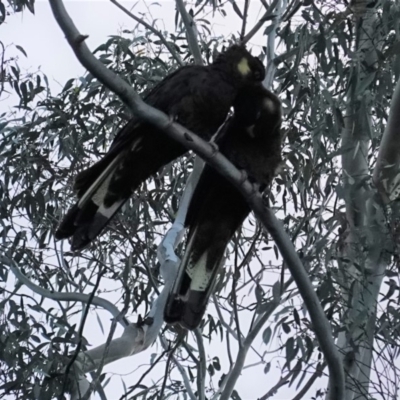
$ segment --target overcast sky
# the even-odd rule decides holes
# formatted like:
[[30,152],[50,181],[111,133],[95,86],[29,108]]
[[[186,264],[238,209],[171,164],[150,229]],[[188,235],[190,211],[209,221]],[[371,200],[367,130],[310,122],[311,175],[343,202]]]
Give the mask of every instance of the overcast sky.
[[[27,11],[8,17],[6,23],[0,26],[0,38],[6,44],[18,44],[26,50],[28,58],[10,48],[9,54],[18,54],[20,67],[35,71],[39,68],[47,75],[54,95],[63,87],[65,82],[72,77],[78,77],[84,73],[84,69],[78,62],[54,19],[47,1],[36,1],[34,17]],[[131,29],[137,24],[108,1],[66,1],[67,10],[81,33],[89,35],[87,43],[90,48],[94,49],[106,40],[109,35],[115,34],[122,28]],[[112,363],[104,368],[104,372],[111,372],[115,375],[105,390],[109,400],[118,399],[123,393],[120,376],[130,375],[124,379],[127,386],[134,384],[149,365],[151,353],[158,353],[162,350],[158,344],[141,354]],[[255,399],[263,394],[279,380],[281,373],[275,372],[277,365],[275,361],[269,374],[255,373],[252,368],[244,370],[236,388],[244,400]],[[107,338],[110,316],[106,311],[97,311],[105,330],[105,335],[101,332],[95,312],[92,312],[84,333],[91,345],[101,345]],[[172,31],[174,26],[175,8],[173,1],[159,0],[158,4],[150,7],[153,17],[160,19],[159,26]],[[225,36],[240,29],[240,19],[231,11],[225,20],[217,15],[212,19],[213,23],[212,28],[215,34]],[[205,342],[210,357],[218,355],[223,365],[227,365],[226,351],[222,349],[217,337],[211,347]],[[250,22],[254,22],[263,10],[258,1],[253,1],[249,12]],[[281,389],[276,399],[290,399],[295,391],[288,389]],[[147,11],[143,1],[139,1],[133,9],[136,14]],[[266,41],[261,33],[252,40],[253,45],[260,46]],[[0,112],[4,111],[13,104],[12,99],[0,102]],[[255,344],[255,348],[261,353],[269,349],[259,339]],[[165,364],[161,363],[155,369],[153,376],[163,376]],[[250,350],[246,365],[253,363],[259,359]],[[122,2],[126,8],[134,7],[134,2]],[[115,338],[123,332],[118,327]],[[143,364],[147,364],[133,374],[130,374]],[[228,3],[225,10],[230,11],[230,7]],[[149,378],[145,383],[152,383]],[[208,309],[214,308],[211,304]]]

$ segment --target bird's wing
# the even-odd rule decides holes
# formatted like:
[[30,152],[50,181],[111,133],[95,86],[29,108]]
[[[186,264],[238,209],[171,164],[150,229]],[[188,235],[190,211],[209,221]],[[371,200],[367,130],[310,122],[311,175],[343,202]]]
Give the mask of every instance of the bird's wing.
[[[165,165],[185,153],[187,148],[170,138],[150,124],[134,119],[128,122],[116,136],[107,154],[98,162],[78,175],[75,186],[80,201],[66,214],[55,235],[58,240],[72,236],[72,249],[78,250],[90,243],[103,229],[139,186],[143,182]],[[189,66],[178,70],[168,76],[154,88],[146,98],[146,102],[166,113],[206,139],[210,138],[224,120],[233,101],[233,94],[236,89],[221,81],[219,73],[210,71],[209,67]]]

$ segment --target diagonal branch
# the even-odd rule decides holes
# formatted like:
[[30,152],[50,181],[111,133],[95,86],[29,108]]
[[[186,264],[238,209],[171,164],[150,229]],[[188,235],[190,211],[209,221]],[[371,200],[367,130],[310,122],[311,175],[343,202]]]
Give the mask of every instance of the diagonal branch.
[[160,111],[145,104],[137,93],[123,80],[109,70],[93,56],[84,42],[84,38],[78,31],[67,13],[61,0],[50,0],[51,7],[57,21],[79,60],[88,70],[126,103],[134,113],[147,122],[162,130],[172,139],[177,141],[198,154],[221,173],[227,179],[239,189],[264,227],[271,235],[275,241],[299,289],[307,308],[322,350],[326,359],[330,373],[330,396],[331,400],[343,398],[344,388],[344,376],[342,364],[333,340],[331,329],[320,303],[307,274],[287,234],[270,209],[266,208],[263,204],[261,195],[254,188],[248,180],[243,181],[242,173],[220,153],[216,152],[215,147],[206,142],[182,126],[174,122],[166,115]]
[[259,30],[264,24],[267,21],[272,19],[276,16],[273,12],[278,3],[279,0],[273,0],[271,4],[267,9],[267,10],[264,14],[254,26],[247,35],[243,36],[241,40],[241,44],[246,44]]
[[322,376],[323,371],[326,366],[326,363],[321,363],[323,364],[318,364],[318,365],[315,371],[309,379],[304,386],[296,395],[292,400],[301,400],[303,399],[305,395],[312,386],[316,380]]
[[165,38],[163,34],[152,26],[142,19],[136,16],[127,9],[125,7],[115,0],[110,0],[111,4],[112,3],[133,19],[137,22],[156,35],[169,51],[172,56],[173,56],[180,66],[184,66],[185,65],[180,56],[177,52]]
[[247,22],[248,16],[248,11],[250,0],[245,0],[244,2],[244,6],[243,17],[242,26],[240,36],[240,40],[242,40],[243,39],[245,35]]
[[31,290],[42,297],[58,301],[79,302],[96,306],[101,307],[110,312],[113,317],[116,318],[123,328],[126,328],[129,324],[126,318],[119,318],[120,312],[114,304],[103,298],[83,293],[67,293],[50,291],[39,286],[30,281],[31,280],[22,273],[15,262],[10,260],[9,267],[17,279]]
[[203,62],[199,45],[198,40],[198,35],[196,27],[192,17],[188,13],[182,0],[176,0],[176,5],[179,12],[180,13],[185,27],[188,44],[191,52],[197,65],[203,65]]

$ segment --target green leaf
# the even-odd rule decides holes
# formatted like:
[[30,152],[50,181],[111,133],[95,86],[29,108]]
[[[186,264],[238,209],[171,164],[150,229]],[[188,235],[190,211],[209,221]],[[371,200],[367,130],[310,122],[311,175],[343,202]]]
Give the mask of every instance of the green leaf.
[[1,25],[4,21],[6,16],[6,10],[4,5],[1,0],[0,1],[0,23]]
[[264,344],[268,345],[268,344],[270,340],[272,335],[272,331],[270,327],[267,327],[264,331],[262,335],[262,337]]
[[264,374],[268,374],[268,371],[269,373],[271,367],[271,363],[269,362],[267,363],[266,364],[264,368]]
[[17,45],[15,47],[22,53],[23,53],[25,57],[27,57],[27,53],[26,52],[21,46]]
[[295,355],[294,339],[295,338],[291,337],[287,340],[285,347],[286,351],[286,359],[288,363],[294,359]]

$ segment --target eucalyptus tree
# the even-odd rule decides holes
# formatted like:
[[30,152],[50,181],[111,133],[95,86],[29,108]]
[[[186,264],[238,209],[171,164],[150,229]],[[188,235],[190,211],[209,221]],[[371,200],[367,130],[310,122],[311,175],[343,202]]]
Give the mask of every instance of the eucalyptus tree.
[[[50,0],[51,8],[73,51],[88,72],[82,77],[68,79],[60,93],[52,94],[45,72],[23,72],[16,58],[7,56],[8,43],[2,42],[0,97],[17,96],[16,109],[0,114],[1,270],[0,395],[26,399],[41,398],[88,398],[95,389],[101,398],[115,398],[116,389],[123,398],[176,398],[207,399],[274,398],[388,399],[398,395],[398,226],[399,116],[399,27],[400,5],[397,0],[311,1],[262,0],[257,6],[251,2],[205,0],[186,3],[176,0],[175,30],[167,31],[150,15],[129,10],[115,0],[109,1],[132,19],[132,27],[112,36],[91,53],[59,0]],[[266,85],[280,97],[284,112],[284,164],[266,198],[253,197],[251,185],[216,149],[170,121],[167,117],[139,101],[165,75],[187,63],[208,63],[221,47],[241,40],[266,63]],[[73,255],[67,243],[55,243],[54,233],[62,213],[70,204],[74,176],[103,155],[119,128],[133,113],[151,122],[195,152],[166,167],[142,185],[107,232],[84,251]],[[202,325],[191,334],[162,322],[163,308],[182,252],[184,215],[201,168],[201,156],[241,190],[254,211],[228,248],[224,267]],[[33,0],[0,1],[0,22],[12,23],[9,13],[34,10]],[[122,377],[122,386],[111,372],[113,363],[123,358],[126,366],[141,366],[140,370]],[[221,20],[237,23],[237,31],[225,38],[217,28]],[[89,345],[100,333],[104,336],[99,347]]]

